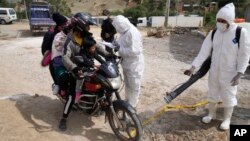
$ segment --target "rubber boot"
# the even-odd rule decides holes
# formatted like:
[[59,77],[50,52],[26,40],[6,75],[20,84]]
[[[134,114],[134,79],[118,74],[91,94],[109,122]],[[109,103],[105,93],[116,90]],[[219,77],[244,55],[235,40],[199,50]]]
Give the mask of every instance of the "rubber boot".
[[226,107],[228,108],[224,108],[224,119],[221,125],[220,124],[220,129],[223,130],[228,130],[230,126],[231,119],[234,107]]
[[210,101],[208,108],[209,111],[208,115],[202,118],[202,122],[207,124],[211,122],[211,120],[216,118],[216,103],[211,103]]

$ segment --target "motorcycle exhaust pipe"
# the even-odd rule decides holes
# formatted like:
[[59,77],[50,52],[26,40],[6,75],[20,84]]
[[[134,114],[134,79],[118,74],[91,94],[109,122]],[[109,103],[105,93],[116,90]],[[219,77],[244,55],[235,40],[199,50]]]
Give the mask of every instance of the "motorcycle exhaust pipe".
[[189,80],[184,83],[173,91],[169,93],[167,92],[166,96],[164,98],[165,102],[169,104],[170,102],[178,96],[185,90],[189,87],[199,79],[201,78],[209,71],[211,63],[211,56],[209,56],[204,62],[201,67],[195,74],[191,76]]

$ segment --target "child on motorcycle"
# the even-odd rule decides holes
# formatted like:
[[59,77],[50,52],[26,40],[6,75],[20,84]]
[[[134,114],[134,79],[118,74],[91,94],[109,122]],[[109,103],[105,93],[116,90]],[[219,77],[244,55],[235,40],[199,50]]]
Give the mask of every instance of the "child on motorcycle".
[[51,59],[53,64],[54,69],[55,79],[60,88],[61,89],[59,93],[56,94],[60,94],[62,97],[65,96],[66,91],[67,87],[68,75],[67,77],[66,69],[63,64],[61,59],[62,57],[64,44],[67,38],[67,34],[70,32],[71,28],[70,24],[70,20],[68,20],[68,21],[64,26],[62,31],[56,34],[54,40],[53,39],[52,50],[52,55]]
[[[94,67],[98,68],[99,66],[94,64],[94,59],[98,57],[98,56],[95,51],[96,49],[96,41],[92,38],[94,37],[88,36],[90,37],[85,37],[83,41],[83,47],[81,49],[81,56],[83,60],[83,62],[79,64],[76,65],[81,68],[84,68],[80,70],[88,70],[86,69],[88,68],[94,68]],[[84,78],[84,73],[82,71],[78,72],[80,73],[79,79],[77,79],[76,84],[76,94],[75,103],[77,103],[79,102],[82,89],[82,86],[84,81],[83,76]]]

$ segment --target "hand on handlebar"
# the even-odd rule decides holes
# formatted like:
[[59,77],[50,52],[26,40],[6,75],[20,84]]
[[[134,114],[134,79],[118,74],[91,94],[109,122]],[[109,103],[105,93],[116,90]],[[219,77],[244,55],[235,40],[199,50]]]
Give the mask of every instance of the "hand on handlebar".
[[75,67],[72,71],[77,77],[82,78],[84,77],[82,69],[78,67]]
[[115,52],[119,51],[120,47],[121,46],[116,46],[114,49]]
[[120,46],[116,40],[115,39],[112,43],[114,47],[114,51],[116,52],[119,51],[120,47]]
[[97,71],[99,69],[101,65],[94,65],[94,67]]

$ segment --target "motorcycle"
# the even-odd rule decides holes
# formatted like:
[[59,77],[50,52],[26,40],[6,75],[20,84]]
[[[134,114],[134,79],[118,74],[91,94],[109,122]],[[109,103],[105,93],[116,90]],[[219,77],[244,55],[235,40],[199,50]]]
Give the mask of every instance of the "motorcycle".
[[[92,116],[97,115],[101,112],[105,112],[105,122],[108,121],[113,131],[118,138],[123,141],[140,141],[142,137],[143,131],[142,125],[134,108],[126,101],[121,99],[119,92],[122,86],[122,77],[119,71],[119,65],[123,58],[117,57],[103,61],[98,69],[94,69],[84,70],[84,81],[82,86],[82,90],[79,102],[75,106],[79,109]],[[80,57],[76,57],[77,63],[83,61]],[[58,95],[61,99],[60,95]]]

